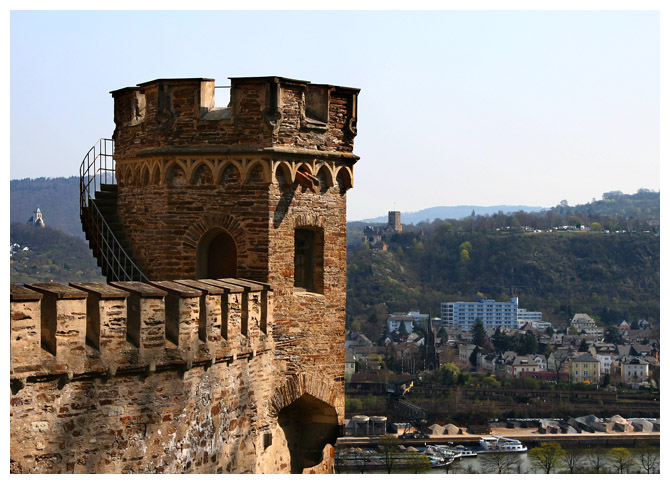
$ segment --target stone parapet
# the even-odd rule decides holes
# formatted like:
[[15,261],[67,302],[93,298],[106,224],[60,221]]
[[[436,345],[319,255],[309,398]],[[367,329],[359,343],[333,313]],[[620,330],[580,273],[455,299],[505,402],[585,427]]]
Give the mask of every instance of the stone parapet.
[[215,80],[206,78],[158,79],[112,92],[114,99],[115,138],[118,142],[116,157],[120,160],[153,153],[164,155],[166,147],[186,153],[215,151],[219,153],[226,151],[241,153],[271,147],[311,150],[335,153],[351,153],[356,134],[358,89],[271,76],[271,77],[230,78],[230,103],[224,107],[215,107]]
[[155,371],[163,367],[209,365],[219,361],[233,361],[239,358],[254,358],[257,354],[271,351],[274,347],[271,333],[273,292],[269,285],[246,280],[231,279],[215,280],[211,279],[150,282],[80,283],[67,285],[52,283],[10,285],[11,379],[24,381],[30,377],[65,376],[69,379],[88,374],[112,375],[119,372]]

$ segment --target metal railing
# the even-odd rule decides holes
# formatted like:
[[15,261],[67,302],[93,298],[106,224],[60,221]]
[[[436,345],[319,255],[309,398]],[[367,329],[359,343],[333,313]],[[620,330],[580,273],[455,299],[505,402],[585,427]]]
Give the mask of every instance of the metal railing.
[[132,260],[121,245],[95,202],[95,192],[101,189],[101,185],[116,185],[114,153],[114,142],[110,139],[101,138],[89,151],[85,156],[80,167],[80,217],[86,233],[89,239],[97,250],[98,261],[105,271],[108,281],[147,281],[148,279]]

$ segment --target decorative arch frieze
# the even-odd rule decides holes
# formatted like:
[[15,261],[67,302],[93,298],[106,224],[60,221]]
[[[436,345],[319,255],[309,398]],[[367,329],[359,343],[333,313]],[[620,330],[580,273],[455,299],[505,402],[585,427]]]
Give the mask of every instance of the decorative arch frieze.
[[150,173],[149,168],[146,163],[142,165],[141,172],[141,180],[140,182],[142,186],[148,186],[150,183]]
[[214,167],[207,160],[203,160],[198,162],[193,165],[191,173],[189,177],[190,183],[193,185],[214,185]]
[[272,163],[272,183],[276,183],[280,186],[293,184],[295,176],[293,171],[289,163],[285,161],[276,161]]
[[264,160],[245,160],[244,167],[244,172],[242,178],[247,183],[271,183],[271,176],[268,165]]
[[161,182],[161,174],[160,163],[156,162],[153,162],[151,183],[154,185],[159,185]]
[[353,188],[353,174],[350,168],[346,166],[340,166],[335,173],[335,179],[340,191],[343,195],[349,189]]
[[165,184],[169,186],[180,185],[186,185],[188,178],[187,179],[188,167],[180,160],[172,160],[166,165],[165,170],[164,180]]
[[[194,158],[173,158],[151,159],[137,162],[125,162],[117,166],[117,179],[122,186],[173,185],[176,174],[179,181],[177,186],[200,185],[219,185],[224,186],[230,183],[267,183],[291,185],[295,183],[297,170],[302,170],[319,179],[322,194],[337,184],[342,193],[353,187],[353,174],[350,166],[338,166],[334,161],[304,160],[276,160],[252,158],[242,159],[198,157]],[[252,180],[253,173],[257,175],[256,179]]]
[[334,181],[335,179],[331,167],[325,163],[321,163],[317,166],[316,177],[320,181],[321,193],[324,193],[330,188],[334,185]]
[[232,160],[222,163],[220,165],[215,173],[216,177],[216,183],[223,186],[232,183],[240,183],[242,179],[242,173],[243,171],[241,163],[236,160]]

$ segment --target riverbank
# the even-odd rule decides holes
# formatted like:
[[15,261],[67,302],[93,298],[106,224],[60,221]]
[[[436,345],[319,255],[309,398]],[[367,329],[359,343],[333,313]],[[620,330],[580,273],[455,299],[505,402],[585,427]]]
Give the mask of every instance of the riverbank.
[[[564,434],[539,433],[537,428],[494,428],[491,433],[482,434],[430,435],[426,438],[401,439],[406,445],[445,444],[450,441],[458,445],[475,446],[479,444],[479,440],[483,437],[493,435],[498,435],[519,440],[530,448],[545,442],[558,442],[564,447],[580,447],[584,448],[595,447],[636,447],[646,445],[656,446],[660,445],[660,432],[597,432],[591,433],[587,432]],[[357,446],[376,445],[378,437],[353,437],[348,436],[338,438],[336,446]],[[390,434],[399,436],[399,434]]]

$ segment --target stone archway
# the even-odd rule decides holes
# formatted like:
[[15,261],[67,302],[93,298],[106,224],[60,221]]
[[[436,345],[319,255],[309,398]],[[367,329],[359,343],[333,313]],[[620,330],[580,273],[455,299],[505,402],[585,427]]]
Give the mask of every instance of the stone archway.
[[[230,271],[225,273],[234,275],[227,275],[218,277],[239,277],[240,275],[237,269],[244,266],[244,257],[248,250],[247,238],[241,226],[232,215],[221,213],[202,214],[199,220],[192,224],[184,235],[182,248],[182,252],[189,259],[193,261],[190,267],[194,278],[212,278],[209,264],[212,254],[216,259],[216,253],[229,254],[229,259],[227,263],[221,262],[226,266],[230,267],[235,266],[235,271]],[[233,261],[233,252],[235,261]]]
[[339,433],[337,414],[333,407],[307,393],[279,412],[278,423],[284,433],[290,454],[291,473],[303,473],[304,469],[313,467],[322,461],[324,447],[328,444],[334,445]]
[[300,473],[319,464],[328,464],[323,467],[333,469],[334,462],[330,463],[322,463],[324,456],[324,450],[329,444],[333,446],[340,435],[340,419],[338,415],[338,403],[344,396],[327,382],[312,376],[307,376],[303,374],[285,382],[275,393],[272,402],[272,413],[276,415],[277,421],[284,434],[290,455],[291,473]]
[[215,279],[237,277],[237,244],[231,235],[226,231],[221,228],[217,227],[205,233],[198,244],[196,251],[196,278],[201,279],[208,278]]

